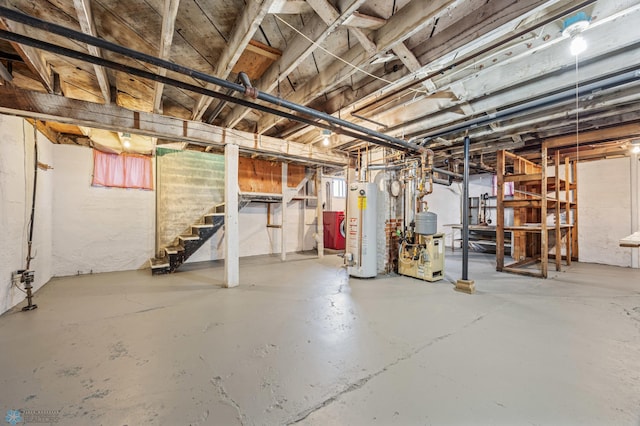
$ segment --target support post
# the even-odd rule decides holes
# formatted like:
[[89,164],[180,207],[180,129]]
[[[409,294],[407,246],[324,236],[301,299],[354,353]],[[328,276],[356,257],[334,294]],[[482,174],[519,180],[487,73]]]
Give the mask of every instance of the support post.
[[323,259],[324,255],[324,234],[323,211],[323,196],[322,173],[322,167],[316,168],[315,182],[317,201],[316,216],[317,214],[317,224],[316,231],[317,239],[316,237],[317,245],[318,257]]
[[463,257],[462,262],[462,278],[457,281],[455,288],[455,290],[470,294],[475,293],[475,288],[474,281],[468,279],[468,254],[469,232],[469,162],[470,138],[465,135],[464,142],[464,161],[463,184],[463,199],[462,236],[463,242],[462,253]]
[[[565,183],[565,224],[570,225],[572,224],[571,217],[572,189],[572,183],[569,159],[568,155],[565,159],[565,173],[564,177]],[[572,258],[572,233],[573,229],[569,226],[567,230],[565,247],[566,261],[567,265],[570,266]]]
[[282,164],[282,177],[281,181],[282,185],[282,214],[281,237],[281,261],[286,261],[286,213],[288,202],[287,184],[288,170],[288,165],[285,161]]
[[[500,149],[497,153],[496,180],[497,180],[496,207],[496,271],[503,271],[504,265],[505,248],[504,233],[504,205],[503,201],[504,197],[504,185],[505,163],[505,151]],[[511,242],[512,246],[511,254],[513,255],[514,239],[512,234]]]
[[555,187],[555,199],[556,199],[554,212],[555,222],[555,255],[556,271],[561,271],[561,260],[562,256],[561,253],[562,249],[561,236],[560,209],[560,191],[561,181],[559,173],[560,173],[560,151],[556,150],[554,155]]
[[225,273],[224,286],[228,288],[238,286],[239,284],[239,223],[238,218],[239,214],[238,209],[239,188],[238,181],[239,159],[239,146],[231,144],[225,144],[225,234],[224,238],[225,242]]
[[547,167],[548,163],[547,158],[548,151],[545,142],[542,146],[541,171],[541,212],[540,216],[541,226],[541,249],[540,253],[541,259],[541,274],[543,278],[547,278],[548,272],[548,256],[549,252],[548,243],[547,211],[548,189],[547,182],[548,184]]
[[[631,232],[634,233],[639,230],[640,213],[639,200],[639,177],[639,167],[640,155],[636,153],[632,153],[630,157],[631,165],[631,215],[632,213],[631,222]],[[631,257],[631,268],[640,268],[640,262],[639,247],[631,248],[632,259]]]

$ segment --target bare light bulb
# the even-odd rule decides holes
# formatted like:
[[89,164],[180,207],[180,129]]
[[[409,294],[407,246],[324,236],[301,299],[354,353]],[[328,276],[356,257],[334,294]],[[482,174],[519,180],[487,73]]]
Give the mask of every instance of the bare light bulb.
[[328,146],[330,141],[329,142],[329,138],[328,136],[324,136],[323,139],[323,146]]
[[634,154],[640,154],[640,145],[634,145],[631,151]]
[[570,51],[572,55],[576,56],[584,52],[587,48],[587,44],[585,40],[581,35],[576,35],[578,36],[573,37],[570,44]]

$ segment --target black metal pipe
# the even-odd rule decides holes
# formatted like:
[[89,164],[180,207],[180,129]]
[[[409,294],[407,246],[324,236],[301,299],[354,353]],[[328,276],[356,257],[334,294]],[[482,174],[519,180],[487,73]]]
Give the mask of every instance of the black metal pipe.
[[[451,125],[443,128],[420,136],[423,140],[422,145],[427,144],[430,140],[450,134],[489,124],[496,121],[507,119],[539,109],[575,99],[576,95],[576,87],[574,86],[560,92],[551,94],[543,97],[498,111],[494,113],[479,117],[456,124]],[[640,68],[636,67],[620,73],[620,72],[608,77],[601,78],[594,82],[578,86],[577,96],[580,97],[619,86],[640,81]]]
[[396,148],[388,142],[323,123],[318,122],[279,110],[228,95],[164,76],[159,75],[102,58],[87,54],[22,35],[0,29],[0,39],[11,41],[26,45],[101,66],[162,83],[168,85],[191,91],[265,112],[277,115],[309,125],[327,129],[351,137],[383,146]]
[[467,281],[468,279],[468,268],[469,222],[469,162],[470,140],[469,136],[465,136],[464,143],[464,159],[463,182],[463,186],[462,237],[462,280]]
[[[5,7],[0,7],[0,15],[10,20],[85,43],[107,50],[185,75],[242,93],[246,91],[245,86],[227,81],[190,68],[186,67],[109,42],[96,37],[61,26],[56,24],[41,20]],[[306,107],[269,94],[256,91],[256,98],[327,122],[337,126],[343,127],[386,141],[389,147],[404,151],[421,152],[423,147],[414,144],[410,144],[405,141],[332,116],[329,114]]]
[[512,34],[508,37],[490,45],[484,47],[480,50],[469,55],[461,58],[452,63],[442,67],[420,78],[411,80],[395,90],[376,99],[372,103],[363,106],[353,111],[355,113],[368,112],[372,107],[377,108],[378,104],[386,102],[386,100],[425,82],[426,81],[443,74],[449,70],[455,69],[468,62],[496,48],[506,45],[512,41],[517,40],[526,35],[553,22],[582,9],[596,2],[598,0],[587,0],[546,18],[532,27],[528,27],[516,33]]

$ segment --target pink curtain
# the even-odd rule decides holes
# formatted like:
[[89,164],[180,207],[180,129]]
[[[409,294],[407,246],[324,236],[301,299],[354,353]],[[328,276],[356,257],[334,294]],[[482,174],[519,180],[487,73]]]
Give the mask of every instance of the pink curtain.
[[94,171],[92,184],[96,186],[117,187],[124,188],[153,189],[152,158],[147,156],[132,154],[112,154],[94,150]]

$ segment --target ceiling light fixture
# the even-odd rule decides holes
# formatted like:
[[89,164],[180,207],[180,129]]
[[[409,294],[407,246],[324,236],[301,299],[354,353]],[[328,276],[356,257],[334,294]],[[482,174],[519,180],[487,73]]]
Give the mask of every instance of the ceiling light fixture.
[[132,134],[124,132],[126,133],[119,133],[120,138],[122,142],[124,148],[130,148],[131,144],[131,135]]
[[323,141],[323,146],[329,146],[330,141],[331,131],[327,129],[323,129],[322,131]]
[[640,154],[640,139],[636,139],[631,142],[631,153],[636,154]]
[[589,25],[590,19],[588,15],[584,12],[580,12],[568,18],[563,23],[562,36],[571,38],[570,51],[572,55],[577,56],[587,50],[587,45],[586,41],[581,34]]

